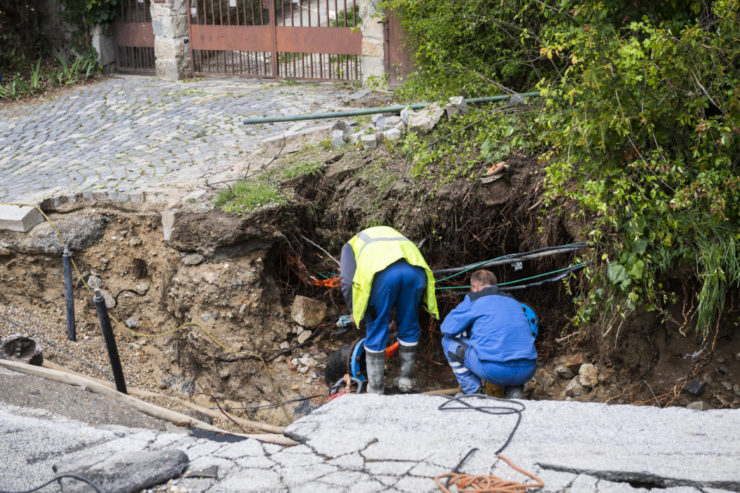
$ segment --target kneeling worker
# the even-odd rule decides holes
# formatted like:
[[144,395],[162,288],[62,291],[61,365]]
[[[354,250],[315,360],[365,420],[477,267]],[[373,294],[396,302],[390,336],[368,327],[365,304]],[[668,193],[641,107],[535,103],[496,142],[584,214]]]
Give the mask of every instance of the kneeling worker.
[[510,295],[498,289],[496,276],[488,270],[478,270],[471,276],[471,291],[461,303],[448,314],[441,325],[443,335],[442,346],[456,378],[465,394],[484,393],[481,380],[506,388],[506,397],[521,398],[522,385],[535,374],[537,353],[533,343],[535,338],[521,304]]
[[385,351],[389,335],[389,325],[392,309],[396,307],[396,319],[398,326],[399,357],[401,362],[398,389],[407,393],[413,389],[413,375],[416,349],[420,336],[418,313],[419,304],[423,301],[432,317],[439,318],[436,302],[433,274],[415,244],[390,227],[380,226],[366,229],[357,234],[343,247],[340,263],[341,289],[357,327],[364,318],[366,325],[366,336],[364,344],[369,393],[384,393],[384,373]]

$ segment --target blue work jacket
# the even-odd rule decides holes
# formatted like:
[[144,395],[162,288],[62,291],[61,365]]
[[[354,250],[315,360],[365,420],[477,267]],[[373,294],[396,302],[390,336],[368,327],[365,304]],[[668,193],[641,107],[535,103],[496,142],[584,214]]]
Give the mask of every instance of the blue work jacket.
[[534,345],[534,338],[529,323],[520,303],[509,295],[502,292],[495,286],[489,286],[478,292],[468,294],[463,301],[448,314],[441,325],[441,331],[445,336],[456,337],[468,330],[469,336],[465,337],[466,341],[477,353],[480,361],[503,362],[525,359],[536,360],[537,354]]

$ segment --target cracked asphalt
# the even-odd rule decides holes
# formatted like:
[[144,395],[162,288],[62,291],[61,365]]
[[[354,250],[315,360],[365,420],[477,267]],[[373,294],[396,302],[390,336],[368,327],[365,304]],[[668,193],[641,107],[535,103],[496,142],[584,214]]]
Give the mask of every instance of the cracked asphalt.
[[[197,437],[180,428],[144,429],[136,426],[93,422],[106,402],[79,388],[48,382],[42,385],[62,386],[70,402],[50,413],[39,401],[24,403],[22,397],[9,404],[4,391],[0,398],[0,490],[25,490],[53,477],[53,465],[90,461],[99,463],[132,453],[181,450],[188,458],[186,474],[147,491],[212,492],[272,491],[305,492],[409,492],[440,491],[432,478],[460,466],[460,472],[471,474],[493,474],[506,480],[522,482],[529,480],[495,455],[522,420],[502,454],[519,466],[544,480],[544,492],[590,492],[609,493],[657,490],[666,493],[715,493],[740,490],[740,410],[695,411],[683,408],[658,408],[555,401],[525,401],[521,416],[511,412],[515,404],[480,400],[466,401],[472,404],[507,408],[476,411],[442,397],[415,395],[347,395],[336,399],[287,427],[285,434],[300,444],[288,447],[246,439],[231,442]],[[15,385],[15,393],[41,391],[16,372],[0,369],[0,379]],[[40,491],[74,491],[54,483]],[[208,477],[191,477],[198,472],[209,471]]]
[[287,115],[341,110],[352,90],[331,84],[292,84],[239,79],[213,79],[172,82],[149,77],[118,74],[93,84],[76,87],[54,98],[0,106],[0,202],[34,201],[89,192],[123,194],[161,189],[175,185],[188,186],[202,178],[240,170],[251,153],[257,151],[262,140],[290,130],[306,127],[309,122],[265,124],[246,127],[241,123],[244,117]]

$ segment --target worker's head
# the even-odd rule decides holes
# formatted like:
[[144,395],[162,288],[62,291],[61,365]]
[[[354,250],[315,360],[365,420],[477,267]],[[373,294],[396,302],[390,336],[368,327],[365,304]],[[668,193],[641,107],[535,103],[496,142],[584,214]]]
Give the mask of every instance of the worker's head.
[[471,292],[477,292],[489,286],[496,285],[497,281],[496,275],[487,270],[482,269],[473,273],[471,277]]

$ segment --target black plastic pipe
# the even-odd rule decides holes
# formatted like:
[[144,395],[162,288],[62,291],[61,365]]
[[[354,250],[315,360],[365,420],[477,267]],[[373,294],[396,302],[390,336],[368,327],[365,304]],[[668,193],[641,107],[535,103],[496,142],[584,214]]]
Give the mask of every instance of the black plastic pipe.
[[67,334],[69,340],[75,342],[76,342],[76,329],[74,307],[72,276],[72,269],[71,256],[69,250],[65,247],[63,254],[63,271],[65,292],[66,310]]
[[459,267],[448,268],[433,270],[432,273],[436,276],[458,272],[475,268],[480,269],[493,266],[509,264],[525,260],[529,260],[541,257],[578,250],[586,247],[586,242],[577,242],[572,244],[550,247],[546,247],[526,252],[511,254],[495,259],[466,265]]
[[[406,108],[415,109],[420,109],[428,106],[428,103],[415,103],[417,104],[399,105],[395,106],[360,109],[341,112],[319,113],[299,115],[294,115],[254,118],[247,118],[243,120],[243,124],[258,124],[265,123],[286,122],[321,119],[338,118],[384,113],[397,113]],[[467,104],[472,104],[501,101],[505,100],[539,96],[539,92],[528,92],[519,94],[469,98],[464,100]]]
[[94,302],[108,352],[110,361],[117,390],[122,393],[127,394],[127,390],[119,356],[116,343],[110,322],[106,305],[102,294],[99,290],[95,290]]

